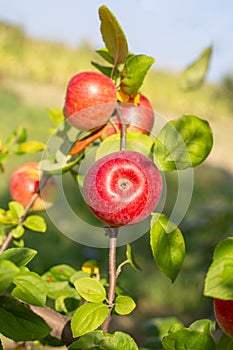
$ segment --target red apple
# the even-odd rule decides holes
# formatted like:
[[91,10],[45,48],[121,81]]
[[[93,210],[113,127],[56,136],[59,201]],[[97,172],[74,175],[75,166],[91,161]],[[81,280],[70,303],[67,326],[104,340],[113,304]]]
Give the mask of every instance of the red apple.
[[[153,127],[154,121],[154,114],[152,105],[149,101],[144,95],[140,94],[139,104],[135,105],[134,103],[129,101],[128,103],[123,102],[119,104],[120,112],[122,116],[123,121],[128,124],[128,130],[133,131],[139,131],[144,134],[149,134]],[[106,125],[102,133],[102,140],[109,136],[114,134],[121,130],[121,124],[117,116],[112,117],[112,123],[110,122]]]
[[153,210],[157,204],[161,195],[162,187],[162,178],[160,173],[154,163],[147,157],[140,153],[132,151],[119,151],[108,155],[96,161],[88,171],[85,177],[83,189],[84,198],[91,211],[103,222],[113,227],[135,224],[146,218]]
[[63,112],[65,117],[70,124],[80,130],[90,130],[102,126],[107,122],[114,110],[117,101],[116,92],[116,88],[112,80],[103,74],[95,72],[86,71],[75,75],[71,79],[68,84]]
[[[37,162],[29,162],[23,164],[16,169],[12,174],[10,180],[10,193],[13,200],[17,201],[26,207],[29,202],[34,194],[38,191],[42,175],[42,171],[40,171]],[[55,180],[51,177],[48,181],[35,201],[31,208],[32,211],[39,211],[49,207],[53,204],[56,198],[57,192],[57,186]]]
[[233,338],[233,300],[226,300],[214,299],[214,311],[217,322],[220,327],[224,333]]

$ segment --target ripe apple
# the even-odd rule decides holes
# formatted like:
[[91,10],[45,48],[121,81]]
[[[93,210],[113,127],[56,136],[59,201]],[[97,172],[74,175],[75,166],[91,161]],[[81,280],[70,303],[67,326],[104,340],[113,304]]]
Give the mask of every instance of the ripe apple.
[[125,150],[112,153],[96,161],[87,172],[84,180],[83,191],[84,199],[95,216],[105,223],[113,227],[135,224],[146,218],[153,210],[157,204],[160,198],[162,190],[162,178],[160,172],[152,161],[147,157],[140,153],[133,151],[127,151]]
[[[17,201],[26,207],[30,201],[32,197],[38,190],[40,185],[40,181],[42,176],[42,172],[39,168],[37,162],[29,162],[23,164],[16,169],[12,174],[10,180],[10,193],[13,200]],[[51,206],[54,202],[56,198],[57,192],[57,186],[55,181],[51,176],[48,180],[45,186],[33,204],[30,210],[34,211],[38,211],[43,210]]]
[[[150,102],[144,95],[140,94],[139,97],[139,102],[136,106],[130,99],[127,103],[125,102],[119,103],[120,112],[122,116],[123,121],[128,125],[128,130],[133,131],[139,131],[144,134],[149,134],[153,127],[154,121],[154,115],[153,108]],[[116,133],[122,129],[121,123],[116,115],[112,118],[112,122],[108,122],[103,130],[102,135],[102,140]]]
[[214,298],[214,311],[217,322],[220,327],[224,333],[233,338],[233,300],[222,300]]
[[101,73],[88,71],[86,71],[75,75],[71,79],[68,84],[63,112],[65,117],[70,124],[80,130],[91,130],[106,124],[113,112],[117,101],[116,92],[116,88],[112,80],[108,77]]

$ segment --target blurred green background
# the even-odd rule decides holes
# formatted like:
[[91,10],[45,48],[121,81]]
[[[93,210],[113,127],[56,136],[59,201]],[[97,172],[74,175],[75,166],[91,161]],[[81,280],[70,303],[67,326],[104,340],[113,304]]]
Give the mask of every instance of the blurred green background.
[[[136,272],[125,266],[118,283],[133,295],[137,301],[137,308],[131,316],[122,318],[117,328],[131,331],[139,328],[143,320],[158,316],[175,315],[187,324],[198,318],[213,317],[212,301],[202,296],[204,278],[212,258],[213,250],[219,241],[233,234],[233,172],[232,151],[233,141],[232,137],[233,125],[233,77],[229,75],[218,84],[207,84],[195,91],[185,92],[180,90],[178,85],[179,75],[168,71],[151,70],[141,90],[150,100],[155,110],[169,120],[185,114],[193,114],[208,120],[214,132],[214,148],[207,161],[193,171],[195,184],[192,200],[188,211],[180,226],[185,236],[187,253],[183,268],[174,285],[159,272],[153,261],[149,247],[149,237],[147,233],[131,245],[142,271]],[[86,42],[76,50],[61,44],[28,38],[20,27],[14,27],[2,22],[0,26],[0,138],[4,142],[11,132],[19,126],[27,127],[29,139],[35,139],[46,142],[50,136],[49,131],[54,126],[45,108],[62,108],[67,83],[71,76],[82,70],[93,69],[89,62],[97,56]],[[87,259],[93,258],[99,261],[102,276],[107,277],[107,250],[85,247],[69,239],[60,233],[43,213],[48,222],[48,230],[47,234],[26,233],[26,245],[39,251],[38,255],[31,264],[31,268],[40,273],[56,264],[65,263],[77,268]],[[0,207],[6,208],[10,198],[8,186],[10,174],[17,165],[29,160],[40,160],[41,154],[13,157],[6,163],[5,171],[0,177]],[[167,177],[170,199],[172,204],[175,198],[177,189],[177,175],[172,173]],[[64,179],[71,202],[75,202],[76,193],[73,189],[74,183],[73,178],[68,176]],[[118,252],[119,263],[124,258],[125,247],[119,247]],[[165,212],[170,210],[168,202]],[[116,317],[115,323],[119,322]]]

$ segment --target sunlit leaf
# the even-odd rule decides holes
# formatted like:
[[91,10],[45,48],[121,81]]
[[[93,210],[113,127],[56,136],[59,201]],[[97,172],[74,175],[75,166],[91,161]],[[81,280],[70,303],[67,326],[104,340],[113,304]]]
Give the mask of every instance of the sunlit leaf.
[[185,115],[185,116],[169,122],[163,127],[155,141],[154,146],[154,160],[160,170],[167,172],[168,171],[172,171],[177,169],[181,170],[190,167],[195,167],[204,161],[211,151],[213,144],[213,137],[211,129],[208,122],[192,115]]
[[23,216],[24,212],[24,206],[22,204],[15,201],[10,201],[8,205],[9,205],[9,210],[10,208],[11,215],[13,219],[19,219]]
[[225,300],[233,300],[233,238],[229,237],[221,242],[219,244],[216,248],[214,253],[213,260],[212,264],[210,266],[205,280],[204,295],[211,297],[220,299]]
[[[153,143],[152,139],[147,135],[143,134],[140,132],[127,131],[127,136],[126,149],[134,151],[139,152],[147,156],[150,154]],[[121,133],[117,133],[108,137],[102,142],[101,143],[97,150],[96,155],[96,160],[105,156],[109,154],[120,150],[121,140]]]
[[125,93],[129,95],[130,95],[137,92],[143,83],[145,77],[149,69],[155,61],[155,59],[151,57],[144,55],[131,55],[126,61],[126,63],[123,71],[123,75],[124,77],[121,82],[121,90]]
[[71,326],[72,332],[74,337],[78,337],[87,333],[93,331],[99,327],[105,320],[108,314],[108,309],[107,305],[100,303],[87,303],[78,308],[75,312],[71,320]]
[[150,243],[154,259],[160,270],[173,282],[176,278],[179,272],[184,260],[185,254],[185,244],[184,239],[181,232],[177,226],[169,220],[165,214],[153,214],[151,222],[150,239]]
[[115,305],[114,309],[117,314],[121,315],[125,315],[129,314],[135,309],[136,305],[134,301],[131,297],[122,295],[118,295],[120,296],[117,296],[115,301]]
[[0,293],[6,290],[11,284],[14,278],[18,273],[19,272],[19,268],[14,264],[10,261],[6,260],[0,260]]
[[192,350],[216,350],[216,345],[210,331],[210,320],[199,320],[193,324],[188,328],[182,328],[175,332],[169,332],[169,334],[162,339],[162,344],[164,349],[169,350],[177,350],[181,349]]
[[54,278],[58,281],[69,281],[72,275],[76,273],[76,270],[72,267],[68,265],[64,264],[61,264],[54,266],[50,268],[50,271],[53,277]]
[[135,258],[133,254],[132,248],[130,244],[127,244],[126,256],[130,264],[135,270],[140,271],[141,271],[141,269],[137,263],[136,264]]
[[89,350],[95,349],[110,350],[119,350],[123,349],[128,350],[139,350],[135,342],[132,337],[125,333],[119,331],[112,334],[106,333],[102,331],[96,330],[98,331],[91,332],[81,337],[70,346],[70,350],[84,350],[82,349]]
[[43,217],[36,215],[32,215],[30,216],[29,216],[24,220],[23,225],[27,228],[34,231],[41,232],[46,232],[47,228],[46,222],[45,221]]
[[39,275],[34,272],[28,271],[22,271],[15,277],[13,282],[16,286],[12,293],[14,296],[33,305],[41,306],[45,306],[46,300],[46,288],[45,283]]
[[12,228],[12,236],[17,239],[22,237],[24,233],[25,230],[24,229],[22,225],[20,225],[16,226],[13,230]]
[[125,62],[128,55],[128,46],[126,38],[124,33],[121,27],[113,13],[109,10],[107,6],[104,5],[99,8],[99,15],[101,22],[101,28],[100,28],[103,40],[109,53],[112,58],[115,65]]
[[26,141],[20,144],[19,145],[16,152],[19,154],[30,153],[38,152],[44,150],[46,146],[44,143],[37,141]]
[[10,261],[14,263],[15,265],[20,266],[24,266],[28,264],[35,256],[37,253],[37,251],[33,249],[29,248],[10,248],[6,250],[0,255],[0,260],[3,259],[9,260]]
[[104,300],[106,299],[106,291],[102,284],[98,281],[95,279],[88,277],[83,277],[74,282],[75,287],[81,297],[90,302],[96,303],[100,303]]
[[208,47],[203,50],[198,58],[191,64],[185,69],[181,76],[180,81],[180,87],[185,90],[194,89],[198,88],[202,85],[204,81],[209,67],[210,61],[212,54],[212,47]]
[[52,109],[47,109],[47,111],[51,119],[55,124],[57,126],[58,126],[64,122],[64,118],[63,111],[60,109],[56,109],[50,110]]

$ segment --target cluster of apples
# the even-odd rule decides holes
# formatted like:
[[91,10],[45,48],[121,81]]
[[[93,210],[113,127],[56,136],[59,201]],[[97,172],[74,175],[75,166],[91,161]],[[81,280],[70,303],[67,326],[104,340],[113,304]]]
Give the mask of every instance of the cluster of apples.
[[[138,223],[144,219],[152,212],[159,200],[162,189],[162,179],[160,173],[154,163],[147,157],[138,152],[122,150],[119,150],[96,161],[89,170],[86,175],[83,188],[84,198],[91,211],[102,221],[112,227],[115,227]],[[122,128],[122,122],[126,123],[129,130],[135,130],[144,133],[149,133],[153,127],[154,119],[154,115],[152,107],[148,99],[141,94],[138,94],[138,103],[134,104],[134,98],[129,96],[127,104],[118,102],[118,93],[115,85],[110,78],[101,73],[93,72],[83,72],[74,76],[68,84],[66,95],[64,110],[64,115],[69,123],[80,130],[90,130],[101,129],[101,138],[103,139],[121,130]],[[113,116],[113,121],[109,121],[116,107],[117,102],[120,110],[123,119],[119,119],[117,115]]]

